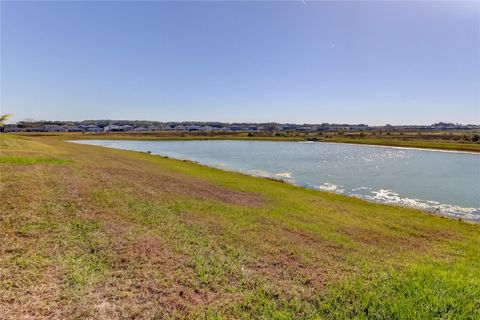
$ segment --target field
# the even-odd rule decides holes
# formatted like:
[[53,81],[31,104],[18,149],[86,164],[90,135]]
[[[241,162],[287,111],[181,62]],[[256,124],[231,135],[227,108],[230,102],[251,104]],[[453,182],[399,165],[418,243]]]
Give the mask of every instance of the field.
[[30,136],[58,136],[64,139],[117,139],[140,140],[220,140],[228,139],[235,140],[262,140],[285,141],[297,141],[312,140],[322,142],[329,142],[363,144],[380,145],[403,147],[424,148],[480,152],[480,141],[471,141],[480,137],[480,132],[472,131],[437,131],[427,132],[423,131],[415,132],[327,132],[307,132],[303,133],[297,132],[186,132],[164,131],[162,132],[120,132],[84,133],[24,133],[21,135]]
[[216,319],[480,319],[480,226],[432,215],[416,210],[365,202],[358,199],[296,187],[285,183],[226,172],[192,163],[141,153],[68,143],[65,139],[92,135],[20,135],[0,134],[0,318],[149,319],[187,318]]

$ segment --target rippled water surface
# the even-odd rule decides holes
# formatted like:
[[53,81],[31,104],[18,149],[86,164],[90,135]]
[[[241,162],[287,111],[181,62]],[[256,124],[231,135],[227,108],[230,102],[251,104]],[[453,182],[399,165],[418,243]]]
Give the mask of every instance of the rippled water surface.
[[298,185],[359,197],[367,200],[413,207],[451,216],[480,221],[480,154],[385,147],[328,143],[278,142],[254,141],[126,141],[112,140],[85,140],[74,142],[129,150],[146,151],[175,158],[193,160],[206,165],[256,175],[280,178]]

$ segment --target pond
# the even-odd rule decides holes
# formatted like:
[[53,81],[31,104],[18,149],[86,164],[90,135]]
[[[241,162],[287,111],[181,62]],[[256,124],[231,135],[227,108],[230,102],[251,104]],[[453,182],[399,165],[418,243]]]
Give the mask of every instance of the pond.
[[406,148],[331,143],[299,142],[250,141],[215,140],[193,141],[83,140],[73,142],[114,148],[141,151],[181,159],[192,160],[205,165],[232,171],[236,171],[252,175],[278,178],[297,185],[320,190],[333,192],[361,198],[365,200],[418,208],[444,215],[480,222],[480,154]]

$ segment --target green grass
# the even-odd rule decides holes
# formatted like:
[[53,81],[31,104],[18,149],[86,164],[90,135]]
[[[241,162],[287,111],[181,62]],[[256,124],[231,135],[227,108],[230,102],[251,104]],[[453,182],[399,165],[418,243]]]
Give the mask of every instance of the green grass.
[[300,188],[284,183],[227,172],[192,163],[140,153],[63,142],[57,137],[43,136],[0,140],[2,148],[12,157],[36,157],[69,160],[69,166],[53,166],[48,163],[19,167],[8,163],[0,163],[1,208],[0,303],[5,318],[35,317],[90,318],[294,319],[474,319],[480,316],[480,226],[434,216],[421,211],[365,202],[358,199]]
[[377,138],[365,138],[361,139],[355,138],[331,137],[333,138],[326,139],[326,141],[331,142],[343,143],[366,144],[372,145],[395,146],[400,147],[423,148],[446,150],[469,151],[476,152],[480,152],[480,144],[468,143],[462,143],[449,141],[435,140],[403,140],[388,138],[381,139]]
[[[414,264],[402,273],[395,270],[389,270],[383,274],[372,279],[360,279],[345,281],[334,287],[326,294],[320,305],[322,315],[334,318],[349,318],[354,317],[363,318],[392,319],[429,319],[433,318],[444,319],[465,319],[479,317],[480,302],[478,298],[480,293],[480,283],[476,274],[472,271],[471,266],[465,267],[466,260],[451,269],[453,266],[440,263],[422,263]],[[464,301],[461,308],[459,308],[460,301]],[[438,294],[444,293],[445,297]]]
[[28,164],[26,165],[33,164],[67,164],[72,162],[70,160],[62,159],[50,158],[38,157],[16,156],[0,156],[0,163],[3,164]]

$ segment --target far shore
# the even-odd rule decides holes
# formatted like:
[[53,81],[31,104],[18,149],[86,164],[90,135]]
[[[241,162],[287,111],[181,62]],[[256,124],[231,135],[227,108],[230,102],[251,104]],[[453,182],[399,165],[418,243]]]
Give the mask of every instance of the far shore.
[[213,132],[188,132],[166,131],[155,131],[153,132],[115,132],[85,133],[67,132],[17,133],[18,135],[27,136],[58,136],[65,139],[74,140],[82,139],[83,140],[91,139],[106,140],[148,140],[152,141],[159,140],[247,140],[274,141],[301,141],[328,142],[369,145],[399,147],[422,149],[426,149],[469,152],[480,153],[480,143],[464,142],[459,139],[463,133],[461,132],[394,132],[388,135],[384,134],[382,135],[370,133],[367,135],[358,132],[344,133],[320,133],[314,132],[302,134],[259,132],[225,132],[221,133]]

